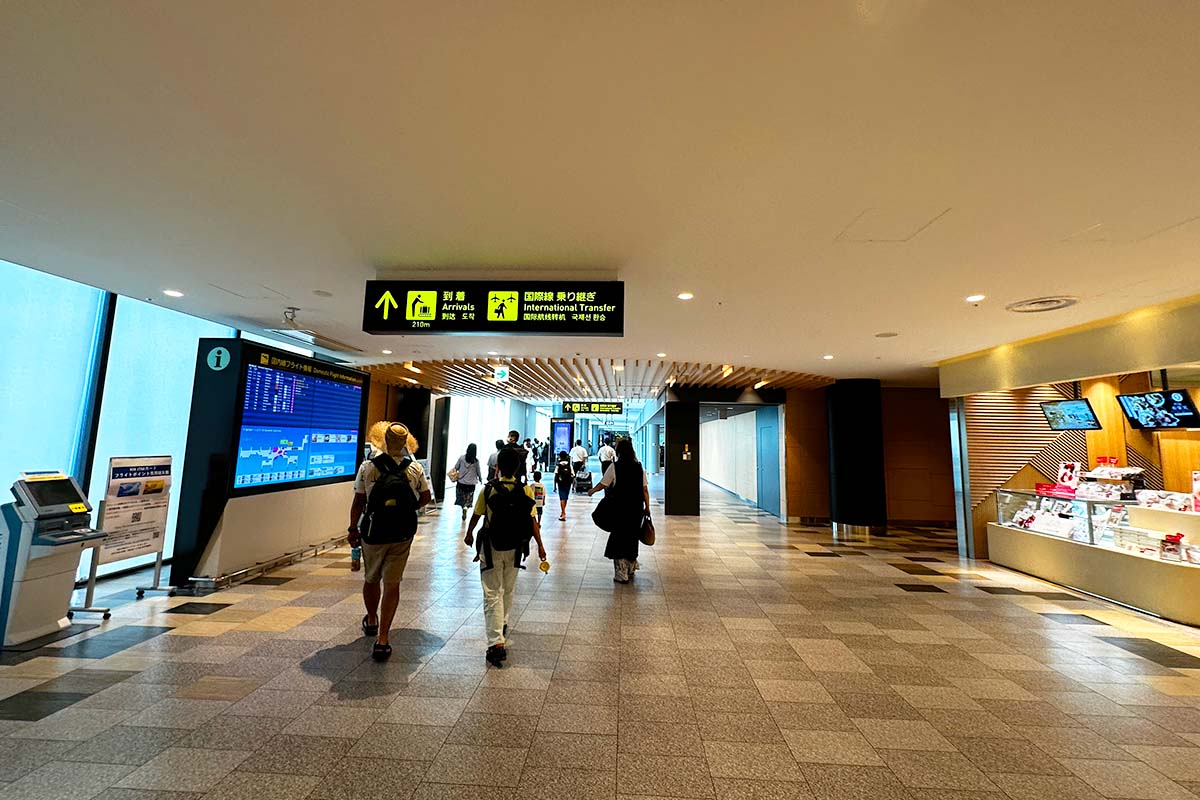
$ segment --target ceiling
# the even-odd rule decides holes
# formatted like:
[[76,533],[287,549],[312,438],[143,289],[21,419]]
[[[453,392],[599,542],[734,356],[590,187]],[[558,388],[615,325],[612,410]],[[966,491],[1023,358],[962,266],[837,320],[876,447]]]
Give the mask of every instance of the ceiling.
[[[419,360],[515,356],[650,359],[741,365],[835,377],[874,376],[902,385],[932,383],[937,360],[1200,292],[1200,5],[1193,2],[834,0],[740,3],[408,2],[365,0],[348,7],[291,0],[79,3],[7,0],[0,9],[0,257],[249,329],[277,327],[285,306],[299,306],[298,322],[361,349],[361,361],[384,360],[380,350]],[[626,337],[616,339],[429,337],[371,337],[360,332],[364,280],[386,275],[619,277],[627,283]],[[1008,314],[1007,302],[1060,292],[1082,298],[1075,308],[1043,315]],[[972,292],[988,295],[978,307],[962,301]]]
[[[776,389],[821,387],[829,383],[829,379],[816,375],[746,367],[742,365],[688,363],[650,359],[532,358],[511,358],[412,360],[368,366],[374,377],[386,383],[418,385],[443,393],[484,396],[556,399],[623,399],[644,401],[658,396],[668,386],[701,386],[714,388],[769,387]],[[507,368],[508,378],[502,381],[495,379],[495,369],[502,365]]]

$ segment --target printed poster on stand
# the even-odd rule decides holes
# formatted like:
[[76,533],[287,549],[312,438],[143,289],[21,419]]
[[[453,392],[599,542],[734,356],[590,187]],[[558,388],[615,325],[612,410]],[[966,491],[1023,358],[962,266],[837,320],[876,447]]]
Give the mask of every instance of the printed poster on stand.
[[107,535],[99,549],[99,564],[109,563],[160,552],[163,547],[168,515],[172,460],[170,456],[120,457],[110,459],[107,488],[100,527]]

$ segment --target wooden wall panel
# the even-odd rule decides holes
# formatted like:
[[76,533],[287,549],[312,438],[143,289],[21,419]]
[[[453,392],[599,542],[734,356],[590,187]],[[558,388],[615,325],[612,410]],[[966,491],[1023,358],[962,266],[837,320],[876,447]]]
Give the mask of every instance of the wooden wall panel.
[[786,478],[787,510],[789,518],[809,523],[826,522],[830,519],[828,431],[825,392],[818,389],[800,390],[787,390],[785,410]]
[[1111,377],[1082,381],[1080,388],[1081,396],[1089,400],[1103,429],[1098,431],[1086,431],[1088,458],[1088,467],[1095,467],[1097,456],[1117,456],[1120,466],[1128,466],[1128,459],[1126,451],[1126,421],[1116,397],[1121,391],[1120,379],[1116,375]]
[[937,389],[884,388],[882,394],[883,432],[888,514],[889,521],[916,523],[953,523],[955,512],[948,401],[940,397]]
[[1154,434],[1158,440],[1164,488],[1168,491],[1191,493],[1192,488],[1192,479],[1191,474],[1193,470],[1200,470],[1200,431],[1170,431]]
[[971,502],[973,507],[979,505],[1025,467],[1036,454],[1054,441],[1060,434],[1050,429],[1040,409],[1039,402],[1064,399],[1066,395],[1061,387],[1039,386],[1030,388],[976,395],[965,398]]

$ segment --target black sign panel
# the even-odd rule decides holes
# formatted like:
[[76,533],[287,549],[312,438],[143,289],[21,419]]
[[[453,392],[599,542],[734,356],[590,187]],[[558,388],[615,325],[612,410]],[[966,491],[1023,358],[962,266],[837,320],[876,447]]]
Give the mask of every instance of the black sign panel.
[[624,319],[624,289],[621,281],[450,281],[428,280],[402,281],[379,280],[367,282],[363,318],[363,332],[375,334],[448,334],[622,336]]
[[623,402],[609,401],[565,401],[563,405],[563,413],[586,414],[595,414],[616,415],[623,414]]

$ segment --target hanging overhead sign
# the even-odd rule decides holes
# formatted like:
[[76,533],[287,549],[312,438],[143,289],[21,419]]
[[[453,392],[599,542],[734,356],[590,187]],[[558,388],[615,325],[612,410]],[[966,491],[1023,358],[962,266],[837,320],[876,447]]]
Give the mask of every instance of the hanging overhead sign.
[[613,401],[567,401],[563,403],[563,413],[617,415],[624,413],[623,402]]
[[431,280],[409,281],[378,280],[367,282],[363,315],[363,331],[372,334],[443,334],[624,336],[624,289],[622,281],[447,281]]
[[493,367],[493,377],[496,382],[505,382],[509,380],[510,374],[509,367],[506,365],[497,365]]

